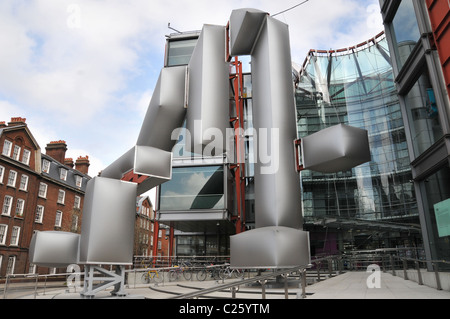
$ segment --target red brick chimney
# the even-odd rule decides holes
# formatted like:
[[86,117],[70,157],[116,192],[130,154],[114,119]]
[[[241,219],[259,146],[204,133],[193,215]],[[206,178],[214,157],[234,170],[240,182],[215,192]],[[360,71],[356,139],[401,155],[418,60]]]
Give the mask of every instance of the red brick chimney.
[[8,126],[6,124],[5,122],[6,121],[0,121],[0,129]]
[[81,156],[76,160],[75,165],[75,169],[81,172],[82,173],[87,175],[89,166],[90,166],[89,157],[87,156],[83,157]]
[[54,159],[60,163],[64,163],[65,161],[65,154],[67,150],[67,146],[65,141],[61,140],[59,141],[53,141],[48,144],[47,145],[45,149],[46,149],[46,155],[50,156]]
[[12,117],[10,123],[9,121],[8,126],[25,125],[26,125],[26,118],[16,117]]
[[75,167],[74,166],[74,163],[73,158],[65,158],[64,163],[67,166],[71,168]]

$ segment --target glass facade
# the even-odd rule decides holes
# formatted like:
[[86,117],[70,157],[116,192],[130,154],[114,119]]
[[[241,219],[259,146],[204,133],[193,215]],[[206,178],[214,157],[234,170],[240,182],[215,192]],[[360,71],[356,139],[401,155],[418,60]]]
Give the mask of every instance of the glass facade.
[[397,54],[395,55],[400,68],[405,62],[409,56],[412,50],[412,47],[414,47],[420,38],[420,34],[414,10],[413,1],[411,0],[404,0],[401,1],[396,14],[392,22],[393,34],[395,36],[395,40],[396,45],[395,49]]
[[197,42],[197,37],[193,38],[187,38],[189,39],[184,38],[179,40],[168,41],[167,46],[167,57],[166,66],[170,66],[187,65],[189,62],[194,49]]
[[410,124],[410,133],[413,146],[413,154],[415,158],[421,154],[443,136],[443,131],[439,119],[439,114],[436,101],[434,89],[433,89],[429,79],[428,67],[425,67],[423,72],[410,91],[404,96],[408,120]]
[[173,168],[172,176],[171,180],[161,185],[160,190],[160,204],[159,209],[165,211],[178,211],[202,209],[225,209],[224,196],[224,170],[223,166],[201,166],[199,167],[177,167]]
[[450,260],[450,178],[450,168],[447,166],[443,166],[440,170],[428,177],[425,183],[425,197],[427,200],[426,210],[429,217],[428,225],[428,231],[429,241],[433,256],[437,256],[441,259],[446,260]]
[[303,209],[306,223],[315,224],[319,220],[332,217],[338,220],[359,220],[385,222],[402,224],[411,223],[419,224],[418,213],[413,184],[405,130],[389,57],[387,42],[384,36],[380,36],[377,40],[354,49],[333,51],[311,51],[300,75],[296,91],[296,97],[299,139],[327,127],[342,123],[367,130],[372,158],[370,162],[363,164],[348,171],[330,174],[307,171],[301,171]]
[[[430,6],[421,0],[411,0],[391,1],[380,1],[383,19],[394,61],[398,62],[394,71],[398,76],[396,80],[399,99],[405,125],[408,129],[406,137],[408,142],[411,157],[412,179],[417,198],[426,258],[430,260],[450,260],[450,235],[445,231],[450,214],[447,209],[447,204],[450,199],[449,186],[449,179],[450,173],[449,164],[450,152],[448,147],[450,128],[450,119],[448,112],[450,101],[446,92],[443,70],[436,47],[433,43],[433,29],[430,19]],[[441,33],[439,41],[448,43],[448,39]],[[440,9],[439,16],[444,17],[446,12]]]

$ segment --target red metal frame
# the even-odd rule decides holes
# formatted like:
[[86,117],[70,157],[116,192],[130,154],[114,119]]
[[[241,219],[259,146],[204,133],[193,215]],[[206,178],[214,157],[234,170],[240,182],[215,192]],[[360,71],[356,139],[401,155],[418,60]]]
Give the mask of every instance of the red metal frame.
[[300,153],[301,143],[301,139],[298,139],[294,141],[295,154],[296,158],[296,168],[297,172],[302,172],[300,171],[304,170],[304,166],[301,164],[300,163]]
[[430,19],[432,28],[432,35],[430,38],[432,44],[437,50],[440,60],[448,95],[450,96],[450,4],[448,1],[426,0],[426,4]]
[[[236,74],[230,74],[230,78],[234,89],[234,99],[236,110],[236,117],[231,118],[230,121],[233,125],[235,132],[234,138],[235,142],[237,164],[229,167],[234,170],[236,188],[237,216],[233,218],[235,224],[236,234],[240,233],[245,231],[245,154],[241,154],[244,149],[244,141],[241,134],[244,130],[244,112],[243,89],[243,81],[242,62],[238,60],[238,56],[230,64],[235,70]],[[230,58],[228,51],[229,50],[228,25],[227,28],[227,60],[231,59]]]

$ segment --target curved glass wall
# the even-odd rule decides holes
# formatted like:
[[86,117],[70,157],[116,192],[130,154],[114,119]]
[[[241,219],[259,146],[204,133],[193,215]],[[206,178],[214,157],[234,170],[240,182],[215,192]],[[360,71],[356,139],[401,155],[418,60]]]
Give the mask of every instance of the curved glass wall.
[[331,174],[326,174],[303,170],[301,174],[305,222],[327,217],[356,220],[379,221],[394,223],[410,223],[419,224],[417,207],[415,198],[404,126],[394,81],[387,43],[382,33],[377,38],[352,48],[334,51],[311,51],[299,76],[296,88],[296,97],[299,138],[309,135],[327,127],[341,123],[368,130],[372,160],[348,171]]

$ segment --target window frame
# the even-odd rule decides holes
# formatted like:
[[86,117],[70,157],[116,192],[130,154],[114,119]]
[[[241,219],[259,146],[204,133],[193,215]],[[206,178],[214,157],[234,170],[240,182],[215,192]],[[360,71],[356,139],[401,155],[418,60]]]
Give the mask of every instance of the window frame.
[[[28,190],[28,186],[29,176],[24,174],[22,174],[20,180],[19,186],[19,190],[26,191]],[[25,179],[26,179],[24,187],[22,187],[22,185],[25,177]]]
[[[14,187],[14,188],[16,187],[17,175],[18,175],[17,171],[13,170],[10,170],[8,176],[7,186]],[[11,184],[11,174],[14,174],[13,182]]]
[[34,222],[37,223],[41,224],[43,223],[43,219],[45,207],[42,205],[37,205],[36,208],[35,217]]
[[[22,218],[25,205],[25,200],[21,198],[18,198],[16,202],[15,216],[20,217]],[[20,205],[19,207],[19,203],[23,203]]]
[[62,222],[63,212],[59,210],[57,210],[55,216],[55,225],[53,226],[61,228],[62,224]]
[[[46,183],[40,182],[38,192],[38,197],[46,199],[47,197],[48,185]],[[45,187],[44,193],[42,196],[41,193],[41,187]]]
[[[17,226],[13,226],[12,229],[10,239],[10,246],[19,246],[19,240],[21,227]],[[13,241],[14,239],[14,243]]]
[[[7,195],[4,196],[4,200],[3,202],[1,216],[11,216],[11,209],[13,201],[13,196]],[[10,200],[9,205],[7,211],[7,213],[5,213],[5,209],[6,201],[7,197]]]
[[8,231],[8,225],[6,224],[0,224],[0,245],[4,246],[6,243],[6,239]]
[[10,141],[6,139],[5,139],[3,144],[2,155],[4,155],[10,157],[11,157],[11,152],[13,143]]

